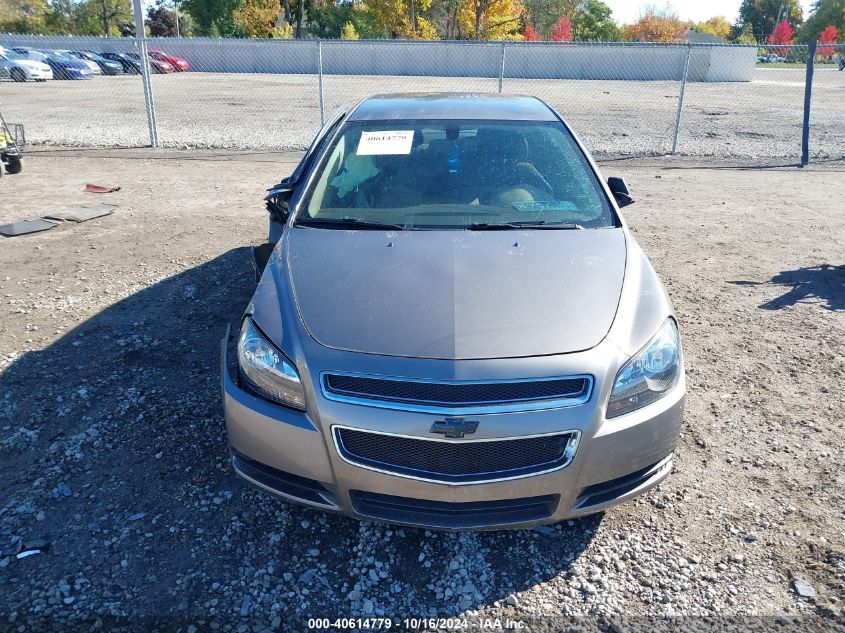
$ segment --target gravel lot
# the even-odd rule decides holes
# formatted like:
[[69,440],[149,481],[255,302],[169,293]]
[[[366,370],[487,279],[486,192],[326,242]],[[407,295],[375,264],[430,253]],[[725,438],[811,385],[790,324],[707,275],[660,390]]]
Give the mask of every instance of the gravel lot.
[[[152,77],[160,144],[172,148],[231,148],[269,151],[305,147],[319,125],[318,86],[316,75],[242,75],[199,73],[179,73]],[[686,91],[679,148],[682,154],[706,156],[739,156],[752,159],[799,158],[804,91],[804,68],[758,68],[751,83],[690,83]],[[32,143],[89,147],[135,147],[149,144],[141,78],[121,76],[39,84],[3,82],[3,111],[8,120],[24,123]],[[615,156],[665,153],[671,149],[679,87],[679,82],[507,80],[504,91],[538,95],[560,110],[596,153]],[[375,93],[407,91],[496,91],[497,79],[415,77],[326,76],[324,80],[325,112]],[[817,70],[814,84],[811,153],[820,157],[842,158],[845,134],[845,74],[826,68]]]
[[[226,155],[140,150],[106,152],[57,150],[30,156],[22,174],[1,180],[16,193],[0,198],[0,223],[105,200],[120,205],[111,217],[1,242],[0,273],[0,630],[69,630],[122,627],[138,630],[306,630],[308,616],[484,616],[531,622],[530,630],[562,630],[565,618],[627,616],[630,626],[603,630],[655,630],[681,623],[666,616],[683,615],[691,629],[807,631],[841,631],[845,611],[845,484],[842,453],[845,436],[845,229],[842,221],[843,165],[761,170],[698,167],[688,160],[607,162],[603,171],[627,177],[639,201],[625,215],[665,282],[681,320],[689,383],[687,411],[673,476],[645,497],[596,517],[521,532],[441,533],[364,523],[296,507],[256,492],[230,473],[218,386],[218,351],[226,323],[237,318],[251,294],[253,278],[247,249],[265,234],[262,190],[290,171],[296,155]],[[118,193],[98,196],[82,193],[86,181],[122,186]],[[50,549],[25,558],[14,554],[39,545]]]

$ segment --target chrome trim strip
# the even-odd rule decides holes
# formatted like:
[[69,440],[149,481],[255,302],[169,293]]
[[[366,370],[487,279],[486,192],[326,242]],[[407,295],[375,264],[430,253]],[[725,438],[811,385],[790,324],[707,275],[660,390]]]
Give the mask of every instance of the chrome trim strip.
[[[563,430],[545,433],[493,438],[461,439],[433,438],[371,430],[363,428],[343,425],[332,425],[330,430],[337,455],[345,462],[356,467],[365,469],[380,473],[424,482],[455,486],[473,485],[509,481],[546,474],[560,470],[572,463],[580,443],[581,431],[577,430]],[[354,461],[346,456],[341,448],[339,435],[336,431],[341,429],[424,441],[452,443],[474,443],[507,441],[568,434],[571,436],[565,450],[566,461],[559,465],[549,469],[508,477],[500,477],[462,482],[456,482],[440,479],[422,477],[374,467]]]
[[[583,405],[591,399],[594,382],[593,376],[586,374],[532,378],[479,380],[458,380],[454,381],[379,375],[339,371],[325,370],[320,372],[319,379],[322,395],[329,400],[352,404],[411,412],[453,415],[470,415],[533,411],[564,408]],[[585,393],[574,397],[560,397],[552,399],[526,400],[483,403],[471,403],[460,406],[448,406],[432,404],[417,404],[373,398],[341,395],[329,391],[327,383],[327,375],[346,376],[398,382],[410,382],[451,385],[470,384],[502,384],[577,379],[585,380],[587,384]]]

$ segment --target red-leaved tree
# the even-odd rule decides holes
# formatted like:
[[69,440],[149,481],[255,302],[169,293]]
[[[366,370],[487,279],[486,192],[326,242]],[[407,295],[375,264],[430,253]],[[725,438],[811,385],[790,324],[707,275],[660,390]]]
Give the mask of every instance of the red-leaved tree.
[[824,56],[832,56],[837,51],[832,45],[836,44],[838,35],[838,31],[836,25],[830,24],[819,34],[818,39],[819,45],[817,49],[817,54]]
[[[768,39],[768,44],[779,45],[787,45],[792,44],[792,40],[794,33],[793,28],[786,19],[785,19],[778,23]],[[768,52],[784,56],[788,53],[788,49],[784,48],[770,48]]]
[[570,20],[566,17],[561,17],[556,24],[552,32],[550,40],[558,42],[567,42],[572,40],[572,25]]
[[528,25],[525,29],[523,35],[525,41],[540,41],[541,39],[540,35],[537,32],[532,25]]

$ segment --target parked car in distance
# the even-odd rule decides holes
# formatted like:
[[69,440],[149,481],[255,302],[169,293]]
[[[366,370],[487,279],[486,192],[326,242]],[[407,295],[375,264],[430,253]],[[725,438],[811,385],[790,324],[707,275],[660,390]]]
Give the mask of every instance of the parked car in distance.
[[669,475],[682,420],[685,380],[678,326],[669,297],[618,210],[633,201],[623,178],[605,178],[563,118],[542,101],[533,97],[467,94],[408,94],[371,97],[329,119],[294,172],[269,191],[272,248],[248,308],[223,343],[222,384],[225,417],[234,471],[262,490],[299,503],[363,519],[446,529],[522,528],[595,513],[647,491]]
[[[150,57],[150,67],[153,72],[161,74],[176,72],[175,68],[171,63]],[[140,67],[140,54],[133,52],[126,53],[133,59],[137,61]]]
[[66,79],[70,80],[79,79],[91,79],[94,75],[89,66],[82,61],[67,55],[53,51],[49,52],[38,51],[26,48],[13,48],[17,52],[27,55],[27,58],[45,63],[51,68],[54,79]]
[[111,75],[124,74],[124,69],[122,64],[117,61],[107,59],[97,53],[93,53],[86,51],[76,50],[74,51],[68,51],[70,55],[79,59],[96,64],[105,75]]
[[80,61],[88,67],[94,75],[103,75],[102,70],[96,62],[82,58],[72,54],[71,51],[63,49],[58,49],[54,50],[41,50],[41,52],[45,54],[56,53],[71,59]]
[[30,59],[14,51],[0,48],[0,77],[9,78],[17,82],[23,82],[28,80],[32,80],[42,82],[53,78],[53,72],[49,65],[43,62]]
[[[128,74],[140,74],[141,70],[140,65],[140,61],[135,59],[124,53],[109,52],[98,53],[107,60],[113,61],[121,64],[124,72]],[[93,51],[84,51],[90,53]]]
[[190,67],[188,62],[183,58],[178,57],[166,54],[166,53],[160,50],[149,50],[148,52],[151,59],[167,62],[174,66],[175,70],[181,72],[188,71]]

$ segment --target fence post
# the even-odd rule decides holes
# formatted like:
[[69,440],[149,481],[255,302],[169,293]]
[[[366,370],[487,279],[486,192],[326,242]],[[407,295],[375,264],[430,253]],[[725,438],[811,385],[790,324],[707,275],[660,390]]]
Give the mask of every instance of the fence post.
[[688,42],[683,72],[680,89],[676,115],[673,143],[671,154],[675,154],[677,149],[683,105],[691,54],[692,43]]
[[506,46],[506,42],[502,40],[501,47],[500,65],[499,74],[498,92],[500,95],[503,91],[503,83],[505,66]]
[[155,148],[158,147],[157,126],[152,88],[150,80],[150,72],[148,52],[146,37],[144,27],[144,20],[141,5],[141,0],[133,0],[133,7],[136,35],[136,41],[138,45],[144,93],[145,103],[151,147]]
[[324,124],[324,104],[323,81],[322,47],[322,41],[318,40],[317,44],[318,60],[318,87],[319,99],[320,121],[321,128]]
[[809,44],[805,80],[804,104],[802,134],[801,165],[805,166],[809,164],[809,148],[810,118],[812,85],[814,70],[814,64],[817,48],[817,42],[814,41]]

